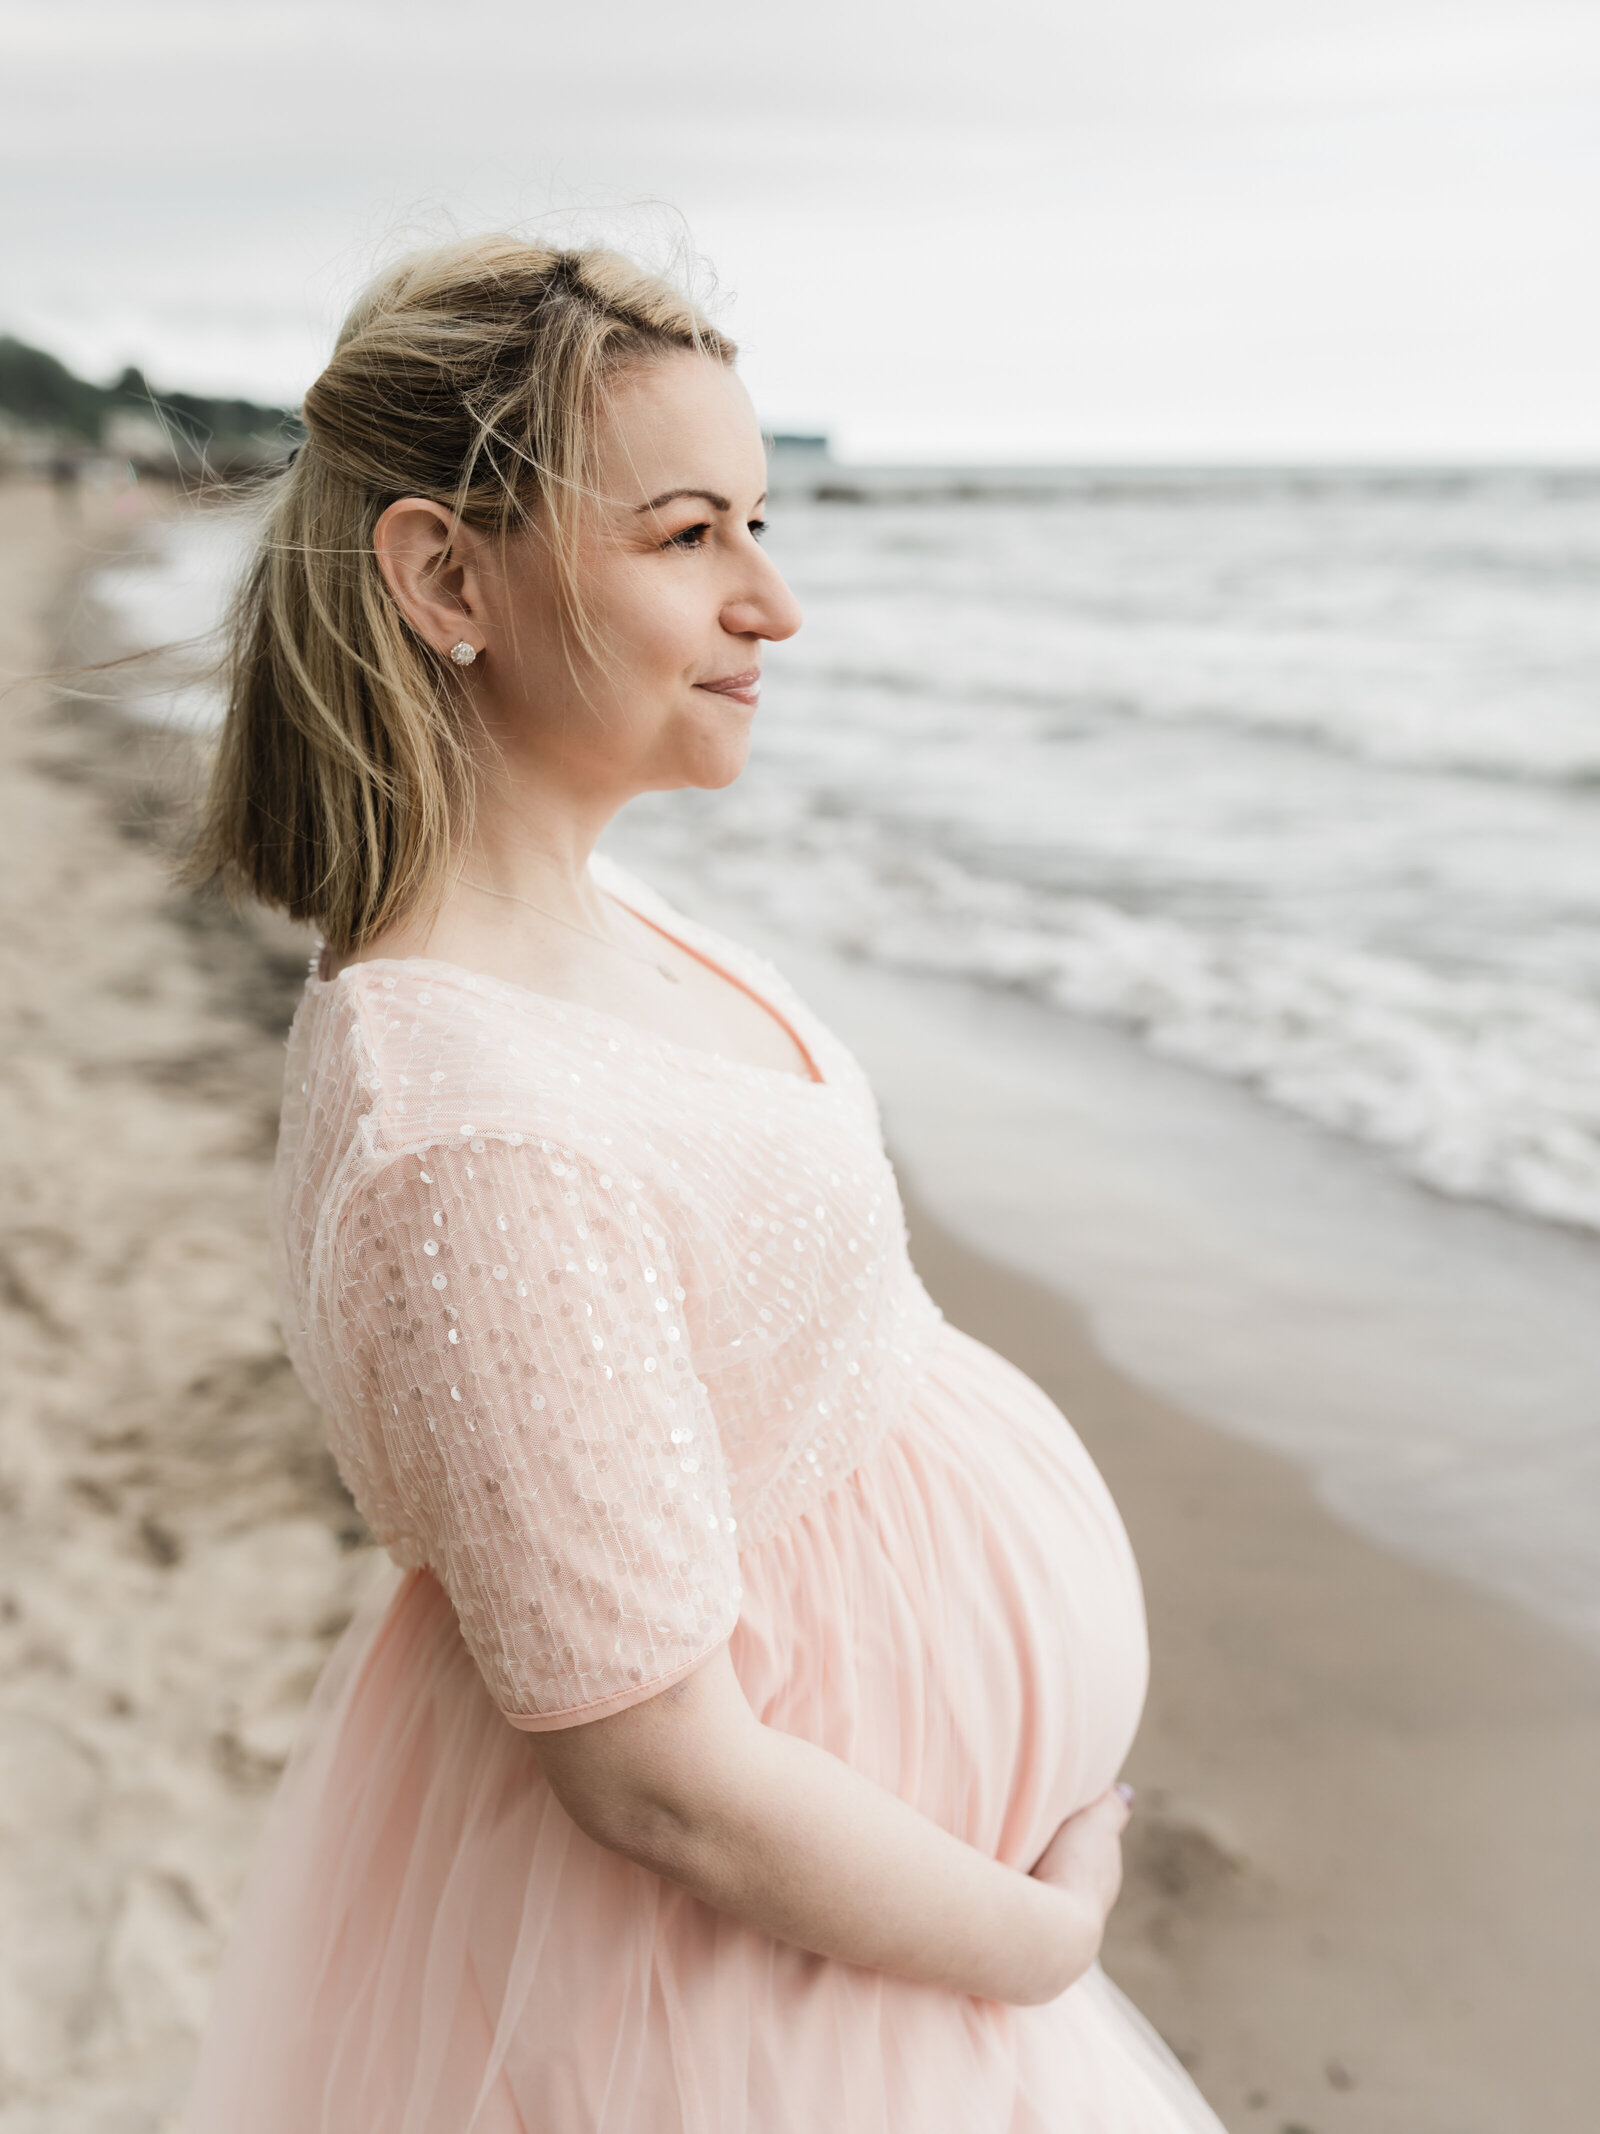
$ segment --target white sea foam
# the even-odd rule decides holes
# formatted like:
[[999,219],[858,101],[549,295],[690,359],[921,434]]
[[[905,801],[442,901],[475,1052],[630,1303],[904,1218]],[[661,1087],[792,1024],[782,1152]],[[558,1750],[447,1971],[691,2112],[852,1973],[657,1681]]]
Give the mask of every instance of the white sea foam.
[[1600,1005],[1539,984],[1441,973],[1409,961],[1254,927],[1206,931],[1088,897],[1047,897],[1023,884],[973,875],[936,854],[870,854],[799,838],[785,848],[794,870],[775,880],[772,844],[720,851],[657,826],[647,843],[682,872],[689,867],[710,891],[812,940],[893,966],[1005,985],[1074,1012],[1112,1019],[1136,1030],[1157,1050],[1250,1082],[1279,1104],[1393,1153],[1415,1176],[1448,1193],[1486,1197],[1545,1217],[1600,1227]]
[[127,708],[152,721],[201,731],[215,724],[221,712],[214,673],[219,645],[217,628],[251,551],[255,528],[247,510],[211,509],[191,512],[155,526],[144,549],[96,574],[93,590],[110,626],[132,648],[162,648],[163,656],[146,672],[127,675]]

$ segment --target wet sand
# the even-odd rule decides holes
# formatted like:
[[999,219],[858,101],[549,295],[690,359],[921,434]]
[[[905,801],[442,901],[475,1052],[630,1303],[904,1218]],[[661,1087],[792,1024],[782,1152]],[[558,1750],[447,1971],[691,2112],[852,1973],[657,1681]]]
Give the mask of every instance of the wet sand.
[[1127,1773],[1141,1789],[1128,1843],[1129,1879],[1107,1946],[1106,1966],[1178,2050],[1231,2129],[1354,2134],[1591,2134],[1600,2100],[1600,1666],[1586,1650],[1468,1586],[1395,1558],[1332,1520],[1290,1464],[1221,1435],[1106,1364],[1068,1301],[977,1256],[912,1214],[916,1261],[947,1314],[1033,1375],[1075,1422],[1124,1512],[1145,1580],[1154,1662],[1150,1705]]
[[[282,1038],[305,953],[291,929],[205,913],[169,888],[157,837],[171,759],[112,714],[32,689],[0,702],[6,1042],[0,1061],[7,1219],[0,1255],[0,1483],[0,1744],[8,1774],[0,1836],[0,1910],[11,1929],[0,1987],[0,2134],[155,2134],[175,2107],[237,1886],[311,1680],[359,1593],[381,1576],[280,1355],[270,1309],[264,1217]],[[950,1317],[1034,1374],[1070,1414],[1112,1483],[1144,1566],[1156,1659],[1150,1714],[1130,1772],[1142,1790],[1107,1964],[1183,2055],[1236,2134],[1589,2134],[1599,2093],[1600,1667],[1585,1650],[1449,1577],[1401,1561],[1334,1522],[1294,1467],[1197,1421],[1106,1363],[1069,1299],[971,1251],[945,1195],[939,1225],[912,1209],[917,1262]],[[88,554],[137,535],[137,507],[87,499],[81,523],[64,522],[47,492],[0,484],[0,664],[9,676],[45,665],[71,625],[63,591]]]

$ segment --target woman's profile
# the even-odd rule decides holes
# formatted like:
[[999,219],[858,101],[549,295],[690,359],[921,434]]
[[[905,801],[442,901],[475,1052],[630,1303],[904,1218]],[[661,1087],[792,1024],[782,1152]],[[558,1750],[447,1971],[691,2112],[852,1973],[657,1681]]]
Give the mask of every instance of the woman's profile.
[[246,1894],[184,2128],[202,2134],[1162,2134],[1217,2127],[1195,2089],[1096,1966],[1128,1806],[1116,1783],[1145,1695],[1145,1629],[1136,1569],[1108,1492],[1059,1411],[1014,1367],[944,1323],[915,1276],[872,1096],[855,1061],[765,962],[679,913],[593,850],[608,821],[643,791],[727,785],[745,763],[765,647],[799,628],[797,607],[761,544],[765,452],[728,343],[676,288],[614,254],[489,239],[421,254],[365,295],[305,402],[306,440],[281,482],[233,622],[230,705],[192,869],[315,922],[324,944],[290,1037],[275,1203],[284,1331],[361,1512],[405,1574],[380,1613],[353,1625],[320,1687]]

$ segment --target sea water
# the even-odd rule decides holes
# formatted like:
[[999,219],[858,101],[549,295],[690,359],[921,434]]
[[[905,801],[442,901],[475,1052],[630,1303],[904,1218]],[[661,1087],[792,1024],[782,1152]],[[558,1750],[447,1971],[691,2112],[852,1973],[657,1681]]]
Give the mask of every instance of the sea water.
[[[1295,1456],[1342,1515],[1393,1545],[1493,1586],[1600,1644],[1600,476],[1236,477],[1077,478],[1046,495],[913,501],[779,500],[768,543],[807,611],[801,635],[771,649],[749,771],[726,793],[649,796],[628,810],[608,843],[681,902],[774,950],[874,1072],[899,1157],[929,1204],[981,1247],[1078,1296],[1116,1361],[1228,1427]],[[205,628],[241,560],[247,536],[219,516],[178,521],[146,559],[102,576],[99,595],[138,642]],[[190,681],[145,708],[192,725],[215,716],[215,698]]]
[[[1600,476],[1083,476],[1037,498],[914,502],[780,501],[768,542],[807,613],[798,638],[771,649],[749,772],[728,792],[651,797],[629,812],[627,843],[786,934],[888,967],[963,977],[1127,1027],[1153,1049],[1247,1083],[1268,1100],[1369,1144],[1433,1187],[1600,1229]],[[241,539],[218,515],[176,525],[154,567],[105,573],[100,589],[136,635],[191,635],[212,622]],[[167,695],[165,715],[204,720],[211,700],[194,687]]]
[[1596,1227],[1600,1212],[1600,479],[1499,478],[1095,482],[1041,501],[785,506],[770,541],[808,614],[799,638],[773,649],[749,775],[728,793],[646,802],[628,836],[789,931],[888,966],[963,976],[1133,1029],[1149,1047],[1250,1084],[1269,1100],[1378,1147],[1429,1185]]

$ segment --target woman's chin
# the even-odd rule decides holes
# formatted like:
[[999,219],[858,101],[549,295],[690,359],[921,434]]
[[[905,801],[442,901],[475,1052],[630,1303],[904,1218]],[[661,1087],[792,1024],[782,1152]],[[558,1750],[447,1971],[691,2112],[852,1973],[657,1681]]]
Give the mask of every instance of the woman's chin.
[[727,757],[717,767],[692,781],[702,790],[721,790],[735,782],[745,769],[748,761],[749,750],[747,745],[734,756]]
[[659,733],[644,763],[640,789],[663,791],[691,788],[715,792],[732,784],[746,767],[750,751],[753,713],[736,704],[725,707],[719,701],[716,717],[681,718]]
[[746,767],[750,751],[750,734],[747,726],[741,733],[702,738],[698,746],[684,751],[680,759],[679,774],[672,781],[673,785],[710,791],[721,790],[736,781]]

